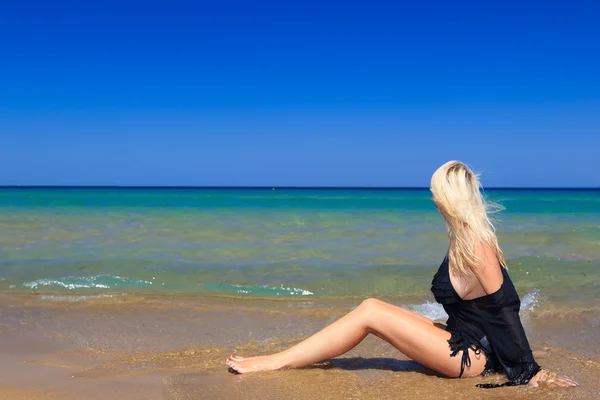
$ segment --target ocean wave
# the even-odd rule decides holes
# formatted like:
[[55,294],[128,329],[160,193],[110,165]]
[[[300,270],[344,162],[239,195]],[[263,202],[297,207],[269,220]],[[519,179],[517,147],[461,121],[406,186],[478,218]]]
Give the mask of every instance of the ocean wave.
[[75,277],[71,276],[57,279],[40,279],[30,282],[23,283],[22,287],[28,288],[34,290],[43,288],[48,290],[55,289],[65,289],[69,290],[84,289],[110,289],[131,287],[150,286],[154,282],[143,280],[134,280],[125,278],[118,276],[100,275],[89,277]]
[[[405,306],[409,310],[435,321],[446,320],[448,317],[442,305],[435,302],[426,301],[424,304],[409,305]],[[534,289],[521,299],[521,305],[520,309],[521,317],[527,318],[541,305],[542,297],[538,289]]]
[[297,288],[280,286],[254,285],[242,285],[225,283],[215,284],[208,283],[203,285],[206,290],[213,291],[217,291],[226,294],[256,295],[259,296],[307,296],[314,295],[314,293],[308,290]]

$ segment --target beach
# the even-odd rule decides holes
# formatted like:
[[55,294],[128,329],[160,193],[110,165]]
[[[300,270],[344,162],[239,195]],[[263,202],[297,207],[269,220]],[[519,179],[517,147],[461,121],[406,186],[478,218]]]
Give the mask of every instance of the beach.
[[444,224],[431,202],[429,190],[221,189],[0,189],[0,398],[13,399],[280,399],[471,398],[592,399],[600,397],[600,340],[597,332],[600,322],[600,190],[489,190],[486,195],[507,209],[493,215],[512,278],[522,300],[521,317],[538,362],[542,367],[575,378],[582,385],[574,389],[511,387],[478,390],[476,383],[503,383],[507,378],[500,374],[461,380],[437,377],[377,338],[370,337],[347,355],[301,370],[236,375],[229,373],[223,361],[233,352],[242,356],[266,354],[286,348],[343,316],[367,297],[377,297],[444,323],[446,316],[429,292],[430,281],[443,257],[447,246]]
[[68,296],[51,302],[37,295],[2,297],[0,396],[10,399],[108,399],[117,398],[140,399],[230,399],[242,397],[251,399],[378,398],[472,398],[484,395],[488,398],[518,398],[594,399],[600,392],[597,376],[600,372],[600,351],[597,338],[600,310],[588,308],[546,315],[524,321],[538,361],[543,367],[576,378],[582,385],[575,389],[529,389],[525,387],[490,389],[477,389],[475,383],[502,383],[506,377],[499,374],[461,380],[438,377],[405,357],[388,344],[371,337],[351,352],[337,359],[303,370],[258,373],[250,376],[229,374],[223,361],[230,353],[259,355],[282,350],[324,326],[351,309],[346,302],[318,302],[227,299],[214,299],[194,297],[128,296],[89,300],[76,300]]

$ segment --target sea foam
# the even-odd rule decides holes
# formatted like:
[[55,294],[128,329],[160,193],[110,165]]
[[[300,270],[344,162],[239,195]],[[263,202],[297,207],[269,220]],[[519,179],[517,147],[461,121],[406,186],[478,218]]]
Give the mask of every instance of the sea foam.
[[102,295],[43,295],[39,297],[43,300],[63,302],[74,302],[87,301],[101,299],[112,298],[116,295],[108,294],[104,294]]
[[203,285],[206,290],[221,292],[225,294],[255,295],[262,296],[309,296],[315,294],[308,290],[299,288],[280,286],[256,285],[244,285],[225,283],[215,284],[207,283]]
[[[414,312],[430,319],[439,321],[446,320],[448,317],[442,305],[431,301],[426,301],[424,304],[406,305],[406,308]],[[533,312],[540,306],[542,297],[538,289],[534,289],[521,299],[521,305],[520,309],[521,317],[526,318],[530,317]]]
[[55,279],[40,279],[30,282],[23,283],[21,286],[35,290],[43,287],[45,289],[65,289],[69,290],[84,289],[115,289],[131,287],[150,286],[154,282],[143,280],[134,280],[118,276],[104,275],[99,275],[88,277],[75,277],[71,276]]

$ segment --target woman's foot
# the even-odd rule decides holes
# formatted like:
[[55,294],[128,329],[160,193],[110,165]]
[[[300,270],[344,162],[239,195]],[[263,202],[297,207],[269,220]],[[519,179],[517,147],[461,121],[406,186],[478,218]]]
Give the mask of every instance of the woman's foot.
[[276,370],[281,368],[279,365],[278,367],[271,356],[265,356],[253,357],[245,358],[236,356],[232,354],[226,361],[227,365],[236,372],[242,374],[246,373],[263,371]]

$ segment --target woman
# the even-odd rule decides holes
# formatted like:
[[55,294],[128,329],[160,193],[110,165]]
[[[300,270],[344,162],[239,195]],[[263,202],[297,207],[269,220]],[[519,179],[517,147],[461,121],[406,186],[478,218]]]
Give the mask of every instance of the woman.
[[541,369],[534,359],[519,318],[520,301],[506,268],[506,264],[491,223],[488,217],[486,204],[481,194],[478,178],[464,163],[451,161],[438,168],[431,180],[431,190],[436,207],[445,220],[449,239],[448,252],[432,282],[432,291],[437,302],[441,303],[449,316],[445,330],[430,319],[407,310],[375,299],[367,299],[347,315],[300,343],[282,352],[268,356],[244,358],[231,355],[225,363],[236,372],[241,373],[302,367],[341,355],[356,346],[370,333],[386,341],[417,362],[446,377],[474,377],[493,370],[504,370],[511,381],[501,385],[477,385],[482,387],[527,384],[534,387],[543,382],[564,386],[577,386],[576,382]]

